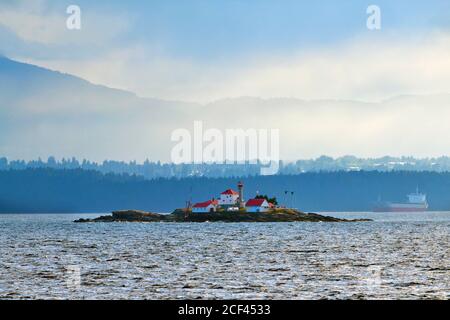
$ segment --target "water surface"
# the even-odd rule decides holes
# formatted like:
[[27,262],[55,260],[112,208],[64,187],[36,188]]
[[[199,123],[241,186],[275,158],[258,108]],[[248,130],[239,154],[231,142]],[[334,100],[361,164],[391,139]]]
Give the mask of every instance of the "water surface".
[[337,217],[352,218],[371,217],[375,222],[353,223],[205,223],[200,224],[138,223],[110,223],[76,224],[71,221],[79,218],[95,217],[99,215],[0,215],[0,299],[7,299],[217,299],[369,299],[450,299],[449,237],[450,212],[426,213],[369,213],[329,214]]

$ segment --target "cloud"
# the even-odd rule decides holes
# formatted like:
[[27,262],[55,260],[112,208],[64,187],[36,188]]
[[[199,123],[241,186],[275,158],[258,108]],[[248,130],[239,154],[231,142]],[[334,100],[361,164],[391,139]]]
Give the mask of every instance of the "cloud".
[[[333,40],[312,44],[302,31],[298,35],[288,28],[291,36],[281,38],[294,39],[299,43],[282,44],[269,37],[262,47],[250,49],[244,42],[251,42],[252,35],[262,37],[263,32],[249,27],[247,21],[243,26],[249,28],[247,37],[241,38],[238,45],[229,40],[239,31],[237,27],[228,32],[218,27],[216,37],[210,32],[204,37],[198,35],[203,26],[200,22],[190,27],[189,19],[183,19],[178,7],[163,10],[157,6],[140,8],[154,20],[147,26],[144,14],[138,15],[140,23],[132,23],[137,8],[133,6],[114,6],[108,11],[106,6],[93,6],[81,1],[83,27],[81,31],[70,31],[66,29],[66,8],[69,2],[44,0],[30,1],[14,1],[3,1],[0,5],[0,24],[21,40],[21,45],[11,40],[11,36],[3,36],[0,28],[0,41],[9,42],[2,46],[6,54],[21,61],[27,62],[77,75],[93,82],[132,91],[142,96],[191,101],[206,102],[222,98],[239,96],[276,97],[284,96],[306,99],[345,99],[378,100],[400,94],[424,94],[449,91],[450,69],[448,55],[450,47],[450,33],[436,26],[434,33],[429,25],[421,31],[415,29],[409,33],[387,27],[376,33],[356,29],[351,33]],[[212,42],[223,49],[224,53],[206,57],[201,54],[190,55],[194,43],[197,51],[208,50]],[[173,11],[179,13],[175,16],[179,21],[171,22]],[[280,33],[281,29],[275,28],[268,31]],[[346,14],[353,18],[354,8]],[[240,23],[247,20],[241,16]],[[184,33],[184,28],[193,31]],[[319,27],[318,34],[324,33]],[[217,15],[221,11],[212,10]]]
[[[38,97],[32,96],[27,100],[34,113],[16,125],[8,124],[8,118],[3,118],[2,128],[8,127],[11,133],[2,137],[0,153],[12,156],[30,158],[40,155],[80,156],[100,160],[107,157],[119,159],[144,159],[150,155],[153,160],[169,160],[171,131],[181,127],[190,128],[194,120],[203,120],[208,128],[267,128],[282,129],[282,159],[291,159],[329,154],[335,156],[351,153],[368,156],[415,154],[420,156],[440,155],[450,150],[450,144],[446,138],[450,133],[446,120],[449,116],[449,96],[393,100],[384,99],[401,94],[430,94],[450,91],[450,33],[414,29],[407,38],[404,33],[382,29],[379,33],[362,32],[359,36],[348,36],[313,44],[283,45],[273,40],[282,30],[278,28],[259,50],[241,44],[258,33],[262,39],[265,33],[250,32],[235,45],[233,35],[220,26],[218,35],[212,42],[202,33],[191,42],[189,38],[205,28],[199,21],[191,32],[171,31],[184,39],[173,38],[177,48],[175,53],[164,36],[167,31],[162,25],[170,24],[172,10],[161,20],[152,20],[154,28],[161,27],[156,37],[149,28],[138,28],[132,24],[128,12],[111,14],[83,5],[83,30],[70,33],[65,27],[65,5],[54,1],[3,1],[0,5],[0,26],[9,30],[8,39],[15,35],[17,43],[7,43],[12,58],[80,76],[92,82],[129,90],[145,97],[204,102],[206,106],[179,105],[168,111],[167,119],[156,119],[168,105],[148,107],[147,101],[140,101],[137,109],[130,109],[130,102],[121,103],[115,98],[102,104],[90,96],[81,101],[71,90],[67,93],[85,108],[72,108],[70,113],[56,104],[45,103],[44,95],[58,101],[54,91],[48,91]],[[222,55],[190,55],[184,44],[198,46],[197,51],[202,51],[202,40],[206,47],[218,44],[227,51]],[[291,99],[236,99],[207,103],[218,99],[241,96],[272,97],[292,97],[317,101],[308,102]],[[342,99],[384,101],[376,104],[350,102]],[[237,25],[232,32],[240,33],[242,25]],[[244,27],[254,22],[243,18]],[[161,11],[152,10],[153,17],[158,17]],[[181,10],[177,18],[189,17]],[[0,27],[0,42],[5,42],[2,31]],[[310,38],[316,38],[317,32],[311,32]],[[327,32],[334,29],[329,23]],[[31,110],[26,108],[21,117]],[[54,113],[57,106],[61,114]]]
[[427,94],[441,92],[450,92],[450,60],[448,54],[450,47],[450,34],[436,34],[429,39],[411,42],[394,39],[387,41],[378,40],[371,42],[360,38],[337,46],[310,50],[296,54],[274,57],[255,57],[252,62],[241,64],[246,66],[227,82],[218,83],[215,89],[208,92],[211,98],[219,96],[236,96],[245,95],[265,97],[294,97],[306,99],[343,99],[378,100],[401,94]]
[[66,26],[66,21],[69,16],[66,12],[68,5],[45,0],[27,1],[20,0],[12,2],[8,1],[4,3],[0,4],[0,25],[10,31],[23,41],[32,44],[39,44],[48,46],[49,51],[58,47],[70,45],[77,47],[89,45],[98,45],[101,43],[106,46],[110,41],[119,36],[129,28],[129,18],[120,13],[113,14],[102,14],[88,8],[81,7],[82,26],[81,30],[68,30]]
[[443,92],[450,92],[450,60],[447,55],[450,50],[450,34],[436,33],[412,40],[393,37],[388,40],[356,38],[337,45],[310,49],[277,56],[262,53],[237,56],[230,60],[218,59],[214,61],[174,58],[155,48],[147,45],[140,45],[114,50],[94,59],[41,61],[30,59],[31,62],[75,74],[95,82],[133,91],[142,96],[205,102],[222,98],[242,96],[273,97],[293,97],[305,99],[342,99],[379,100],[401,94],[429,94]]
[[22,40],[49,44],[54,42],[63,38],[64,30],[61,26],[64,26],[65,18],[63,15],[58,15],[54,14],[44,15],[44,11],[45,1],[38,1],[25,5],[23,1],[19,1],[15,6],[7,3],[2,5],[0,12],[0,24],[16,34]]

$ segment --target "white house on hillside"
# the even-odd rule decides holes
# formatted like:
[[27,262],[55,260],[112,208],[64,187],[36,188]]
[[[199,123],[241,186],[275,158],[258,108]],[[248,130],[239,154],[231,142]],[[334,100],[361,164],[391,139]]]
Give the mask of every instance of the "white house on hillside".
[[192,212],[195,213],[206,213],[215,212],[217,208],[218,204],[218,201],[216,200],[210,200],[208,201],[194,204],[194,205],[192,208]]
[[[230,212],[239,211],[240,209],[245,207],[244,196],[244,191],[243,193],[244,185],[242,182],[238,182],[238,188],[239,192],[229,189],[221,193],[219,199],[217,200],[214,199],[204,202],[197,203],[192,206],[192,213],[206,213],[220,211],[225,211]],[[189,209],[190,207],[190,200],[189,202]]]
[[247,201],[246,206],[246,211],[255,213],[258,212],[268,212],[269,210],[272,206],[266,199],[251,199]]
[[237,204],[238,203],[239,195],[237,192],[231,189],[228,189],[220,194],[220,197],[218,201],[218,204],[222,206],[232,206]]

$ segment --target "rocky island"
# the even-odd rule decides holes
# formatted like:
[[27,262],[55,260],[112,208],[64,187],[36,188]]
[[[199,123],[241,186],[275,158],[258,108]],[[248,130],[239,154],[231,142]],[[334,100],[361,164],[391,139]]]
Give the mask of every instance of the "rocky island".
[[112,215],[103,216],[93,219],[81,219],[74,221],[79,223],[98,222],[174,222],[178,223],[189,222],[263,222],[352,222],[373,221],[369,219],[357,219],[353,220],[341,219],[333,217],[325,216],[313,213],[306,213],[291,209],[277,209],[267,212],[248,213],[243,210],[236,212],[215,212],[196,214],[186,209],[178,209],[170,214],[162,214],[133,210],[118,211],[112,212]]
[[350,222],[373,221],[369,219],[363,219],[349,220],[326,216],[313,213],[305,213],[295,209],[290,209],[283,206],[279,206],[276,197],[270,198],[265,195],[258,195],[254,198],[244,201],[243,184],[240,180],[237,185],[239,192],[229,189],[221,193],[219,199],[214,198],[210,200],[193,204],[189,201],[187,207],[183,209],[178,209],[170,214],[161,214],[134,210],[116,211],[111,213],[113,215],[103,216],[93,219],[79,219],[74,222],[174,222],[178,223],[189,222],[299,222]]

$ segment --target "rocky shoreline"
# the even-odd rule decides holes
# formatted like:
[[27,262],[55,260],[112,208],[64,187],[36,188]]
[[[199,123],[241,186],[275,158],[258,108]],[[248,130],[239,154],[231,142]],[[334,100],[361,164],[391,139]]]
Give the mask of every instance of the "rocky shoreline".
[[93,219],[80,219],[73,222],[79,223],[102,222],[175,222],[179,223],[188,222],[274,222],[358,222],[373,221],[370,219],[356,219],[352,220],[342,219],[311,213],[306,213],[291,209],[279,209],[264,213],[248,213],[244,211],[236,212],[219,212],[196,214],[183,209],[178,209],[170,214],[160,214],[135,210],[115,211],[111,215],[98,217]]

